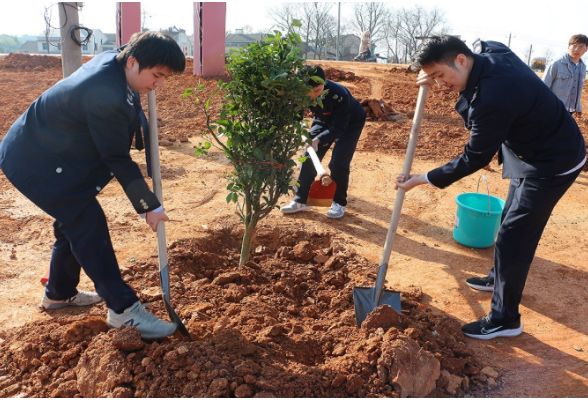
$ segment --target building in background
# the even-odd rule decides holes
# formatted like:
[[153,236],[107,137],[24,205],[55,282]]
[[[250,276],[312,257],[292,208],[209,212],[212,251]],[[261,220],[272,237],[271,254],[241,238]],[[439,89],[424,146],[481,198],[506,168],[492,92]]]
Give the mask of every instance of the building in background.
[[[116,34],[104,34],[101,30],[97,29],[93,31],[86,43],[87,32],[81,30],[80,39],[84,44],[82,46],[82,55],[95,55],[107,51],[112,50],[116,48]],[[37,36],[37,41],[27,41],[19,48],[18,53],[25,54],[51,54],[56,55],[61,54],[61,40],[60,36],[52,36],[48,37],[42,36]]]
[[[225,44],[225,50],[227,54],[232,50],[238,49],[259,41],[262,41],[267,35],[263,33],[243,33],[242,29],[237,29],[235,33],[230,33],[226,35]],[[300,55],[310,60],[314,59],[331,60],[336,60],[336,38],[329,41],[327,46],[315,48],[315,46],[302,43],[303,49]],[[352,61],[355,56],[357,56],[360,42],[360,38],[357,35],[349,34],[340,36],[339,48],[340,50],[339,60],[344,61]]]
[[225,52],[228,53],[232,50],[238,49],[246,46],[252,43],[258,42],[263,40],[267,35],[262,33],[249,33],[247,34],[243,33],[242,29],[237,29],[235,33],[230,33],[226,35],[225,40]]
[[171,36],[178,44],[183,51],[185,56],[192,57],[194,53],[193,36],[187,36],[185,29],[179,29],[174,26],[167,29],[162,31],[163,32]]
[[[83,43],[82,48],[82,55],[91,56],[107,51],[116,49],[116,33],[104,33],[99,29],[94,29],[86,43],[87,32],[80,30],[80,39]],[[60,36],[52,36],[48,37],[42,36],[38,36],[36,41],[27,41],[18,49],[18,53],[24,54],[39,55],[48,54],[57,55],[61,54],[61,40]],[[186,34],[185,29],[179,29],[174,26],[163,32],[170,34],[182,49],[186,56],[193,56],[193,45],[192,41]]]
[[[359,36],[351,34],[341,35],[339,41],[339,47],[340,51],[339,58],[340,61],[353,61],[353,58],[358,55],[358,52],[361,40]],[[328,52],[336,56],[336,38],[333,43],[329,43]],[[337,59],[330,55],[329,54],[328,59]],[[373,54],[374,49],[372,49]]]
[[[336,60],[337,48],[336,37],[329,40],[328,41],[325,46],[316,47],[311,44],[305,46],[302,52],[302,56],[304,56],[309,60]],[[339,61],[353,61],[353,58],[358,55],[358,51],[361,39],[356,35],[350,34],[340,35],[339,42]]]

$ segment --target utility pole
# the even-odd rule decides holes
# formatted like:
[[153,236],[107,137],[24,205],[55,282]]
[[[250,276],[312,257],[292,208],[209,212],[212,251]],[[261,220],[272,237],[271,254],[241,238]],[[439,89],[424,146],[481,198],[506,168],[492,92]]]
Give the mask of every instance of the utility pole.
[[338,21],[337,30],[338,28],[336,47],[336,61],[338,61],[340,60],[339,56],[340,52],[340,22],[341,8],[341,4],[339,1],[338,6]]
[[62,64],[63,76],[65,79],[82,66],[82,55],[80,43],[80,33],[78,29],[79,25],[78,4],[83,4],[75,2],[71,3],[58,2],[61,30],[60,28]]
[[531,59],[532,49],[532,45],[531,43],[529,51],[527,64],[530,66],[531,64]]
[[515,37],[511,35],[513,34],[511,33],[509,33],[508,40],[508,46],[506,46],[510,48],[511,40],[511,38]]

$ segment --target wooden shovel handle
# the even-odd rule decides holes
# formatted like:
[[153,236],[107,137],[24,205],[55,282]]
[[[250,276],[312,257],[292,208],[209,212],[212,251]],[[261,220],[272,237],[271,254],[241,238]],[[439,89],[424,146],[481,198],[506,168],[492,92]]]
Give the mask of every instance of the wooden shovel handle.
[[[152,177],[153,191],[162,206],[163,206],[161,169],[160,165],[159,148],[157,126],[157,116],[155,92],[148,92],[147,98],[148,102],[148,109],[150,144]],[[158,251],[159,261],[159,267],[160,271],[168,264],[166,242],[165,226],[163,221],[159,221],[157,228]],[[169,300],[169,288],[163,288],[164,295]]]
[[[421,128],[421,124],[423,119],[425,103],[429,88],[429,85],[422,85],[419,89],[418,97],[407,149],[407,152],[403,168],[403,174],[409,178],[418,138]],[[392,216],[385,244],[384,251],[379,265],[388,265],[396,231],[398,225],[405,194],[405,189],[398,188]]]
[[309,145],[306,149],[321,180],[322,186],[327,186],[332,183],[332,179],[330,175],[326,171],[323,167],[312,145]]

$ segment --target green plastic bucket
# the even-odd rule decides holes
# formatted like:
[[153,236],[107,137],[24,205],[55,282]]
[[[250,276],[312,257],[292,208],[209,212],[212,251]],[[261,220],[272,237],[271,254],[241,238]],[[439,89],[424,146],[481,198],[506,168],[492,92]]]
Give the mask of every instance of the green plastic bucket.
[[456,196],[457,209],[454,227],[453,236],[456,241],[466,246],[476,248],[486,248],[492,246],[495,242],[499,230],[501,217],[505,201],[492,195],[488,194],[476,193],[464,193]]

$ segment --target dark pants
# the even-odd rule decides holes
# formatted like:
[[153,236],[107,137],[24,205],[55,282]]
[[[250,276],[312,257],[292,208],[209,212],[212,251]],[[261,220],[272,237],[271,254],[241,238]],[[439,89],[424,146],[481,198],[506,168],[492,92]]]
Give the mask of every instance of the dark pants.
[[370,51],[369,49],[364,52],[360,52],[358,56],[355,57],[356,60],[367,60],[370,58],[371,54],[371,49]]
[[536,178],[512,179],[502,217],[502,221],[497,238],[494,255],[494,267],[490,272],[489,276],[494,278],[494,288],[491,305],[490,319],[494,323],[509,323],[517,321],[520,317],[519,308],[526,279],[540,239],[553,210],[557,203],[573,183],[581,171],[580,169],[570,174],[546,179]]
[[70,224],[64,224],[56,220],[53,225],[56,239],[53,249],[50,264],[50,273],[46,288],[47,297],[54,300],[62,300],[76,295],[82,267],[86,274],[94,283],[97,293],[105,300],[107,307],[116,311],[121,311],[135,303],[139,299],[134,292],[122,279],[111,241],[104,212],[96,199]]
[[[329,168],[332,180],[336,183],[337,187],[333,201],[343,206],[347,206],[347,192],[349,183],[350,165],[353,157],[363,128],[365,124],[365,120],[349,125],[347,130],[343,136],[336,141],[332,153]],[[298,177],[299,188],[297,187],[294,201],[299,203],[306,204],[311,185],[314,181],[317,174],[316,170],[308,153],[306,151],[304,155],[308,159],[301,165]],[[320,141],[318,148],[317,155],[321,161],[333,143]],[[310,134],[312,139],[328,128],[320,124],[316,124],[311,127]]]

